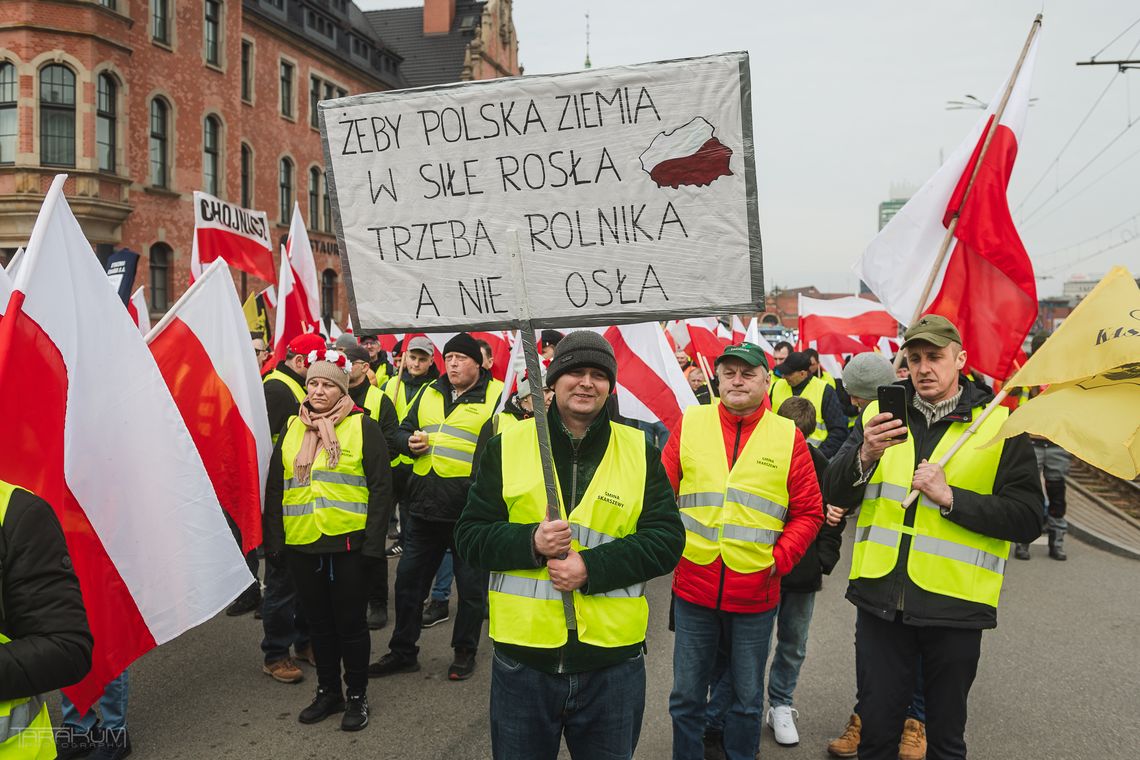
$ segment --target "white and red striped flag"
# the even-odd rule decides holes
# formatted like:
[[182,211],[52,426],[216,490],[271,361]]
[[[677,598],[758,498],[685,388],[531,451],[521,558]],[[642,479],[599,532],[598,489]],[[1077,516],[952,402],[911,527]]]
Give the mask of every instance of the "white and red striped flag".
[[222,513],[202,460],[149,350],[124,309],[63,196],[64,175],[58,175],[46,195],[0,327],[0,412],[7,434],[0,437],[0,478],[36,493],[52,505],[61,522],[79,581],[94,641],[92,670],[82,682],[65,690],[82,714],[102,693],[105,685],[142,654],[214,616],[253,581]]
[[132,319],[142,334],[145,335],[149,332],[151,327],[148,307],[144,293],[144,286],[140,286],[132,295],[127,304],[127,309]]
[[277,298],[275,307],[274,344],[273,353],[265,366],[274,366],[288,356],[287,348],[290,341],[299,335],[318,331],[319,325],[309,317],[309,307],[305,293],[297,286],[286,250],[282,247],[280,262],[280,271],[276,294]]
[[694,318],[686,320],[686,325],[690,341],[685,349],[692,360],[696,363],[698,353],[707,361],[710,367],[714,364],[716,359],[731,342],[731,333],[727,336],[722,335],[723,328],[717,318],[712,317]]
[[[829,354],[860,353],[871,349],[880,337],[894,338],[898,336],[898,322],[880,303],[854,296],[832,299],[817,299],[800,295],[798,305],[798,324],[799,340],[804,347],[813,346],[820,352]],[[863,337],[876,339],[863,341]]]
[[275,281],[269,223],[266,212],[247,209],[200,191],[193,191],[195,222],[190,265],[191,281],[201,275],[207,265],[218,258],[223,259],[236,268],[254,275],[270,283]]
[[304,319],[316,326],[321,318],[319,284],[314,257],[311,245],[298,203],[295,202],[285,250],[293,273],[293,286],[303,294],[302,302],[305,308]]
[[[955,323],[961,332],[970,365],[991,376],[1006,378],[1037,315],[1035,281],[1031,262],[1019,238],[1008,209],[1006,190],[1026,117],[1037,46],[1035,35],[1012,87],[1007,104],[964,204],[962,199],[1006,86],[1001,87],[988,109],[964,141],[936,173],[892,219],[870,244],[855,269],[888,311],[905,325],[918,313],[940,313]],[[924,284],[933,270],[947,227],[956,212],[958,220],[950,253],[935,276],[929,301],[919,304]]]
[[759,330],[759,321],[757,317],[753,317],[750,321],[745,333],[745,340],[759,346],[765,354],[770,368],[775,367],[774,348]]
[[[618,367],[617,383],[618,405],[622,416],[648,422],[663,422],[669,431],[674,429],[684,409],[698,403],[693,391],[677,363],[659,323],[649,322],[594,329],[607,339],[613,348]],[[714,356],[708,362],[716,361]]]
[[262,502],[271,449],[265,398],[255,357],[250,347],[249,331],[229,269],[222,260],[215,260],[147,336],[147,342],[203,461],[219,501],[241,532],[243,553],[260,546]]

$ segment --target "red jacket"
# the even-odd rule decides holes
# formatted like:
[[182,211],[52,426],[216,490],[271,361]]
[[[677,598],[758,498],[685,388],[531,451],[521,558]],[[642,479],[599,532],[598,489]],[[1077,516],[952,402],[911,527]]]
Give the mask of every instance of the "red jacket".
[[[810,451],[801,433],[797,429],[787,483],[789,497],[788,514],[784,529],[773,550],[775,574],[770,570],[754,573],[739,573],[725,566],[720,555],[709,565],[698,565],[682,557],[674,573],[673,589],[677,596],[691,603],[728,612],[747,613],[765,612],[779,604],[780,577],[786,575],[799,561],[815,538],[823,522],[822,498]],[[774,413],[763,407],[747,417],[734,416],[722,405],[718,406],[726,452],[731,468],[763,414]],[[681,480],[680,445],[683,417],[668,439],[662,459],[675,493]]]

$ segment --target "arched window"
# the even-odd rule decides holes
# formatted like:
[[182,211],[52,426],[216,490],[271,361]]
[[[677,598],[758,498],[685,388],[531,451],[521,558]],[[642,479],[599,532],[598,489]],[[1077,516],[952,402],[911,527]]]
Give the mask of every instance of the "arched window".
[[40,70],[40,117],[41,163],[45,165],[62,166],[75,166],[75,75],[69,68],[58,64],[49,64]]
[[331,203],[327,175],[322,178],[323,213],[322,218],[322,230],[327,233],[333,232],[333,221],[331,211]]
[[204,121],[203,148],[203,185],[205,192],[215,196],[219,196],[221,163],[219,158],[220,154],[220,124],[217,118],[213,116],[207,116]]
[[96,111],[97,121],[96,144],[99,171],[115,172],[116,168],[117,87],[115,80],[109,73],[101,73],[97,80],[97,107]]
[[242,142],[241,149],[241,203],[244,208],[252,208],[253,176],[253,163],[252,152],[248,145]]
[[282,158],[279,162],[279,187],[280,219],[282,224],[289,224],[291,217],[293,202],[293,162],[288,158]]
[[309,217],[309,228],[316,230],[321,228],[319,223],[320,217],[320,196],[321,172],[318,168],[312,167],[309,173],[308,205]]
[[14,164],[18,141],[18,121],[17,116],[18,82],[16,68],[11,62],[0,62],[0,164]]
[[321,319],[326,323],[332,320],[337,293],[337,276],[336,271],[330,268],[323,271],[321,281]]
[[164,243],[155,243],[149,250],[151,307],[151,311],[166,311],[169,307],[170,283],[170,272],[172,253],[172,249]]
[[150,182],[153,186],[163,188],[168,186],[169,178],[168,174],[169,108],[165,101],[156,97],[150,104],[150,131],[149,144]]

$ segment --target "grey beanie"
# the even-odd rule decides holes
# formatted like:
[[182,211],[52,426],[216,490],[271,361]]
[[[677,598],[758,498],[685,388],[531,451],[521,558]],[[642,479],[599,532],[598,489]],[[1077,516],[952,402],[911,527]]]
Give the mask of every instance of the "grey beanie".
[[610,382],[610,391],[613,392],[616,385],[617,365],[612,346],[602,335],[591,331],[583,330],[569,333],[557,343],[554,355],[547,369],[546,385],[552,388],[558,376],[572,369],[591,367],[599,369],[606,373]]
[[897,379],[892,363],[879,352],[865,352],[853,356],[844,368],[842,374],[842,381],[849,395],[867,400],[877,399],[877,390],[879,386],[893,384]]
[[351,347],[360,345],[356,337],[350,333],[343,333],[335,340],[334,347],[339,350],[343,350]]

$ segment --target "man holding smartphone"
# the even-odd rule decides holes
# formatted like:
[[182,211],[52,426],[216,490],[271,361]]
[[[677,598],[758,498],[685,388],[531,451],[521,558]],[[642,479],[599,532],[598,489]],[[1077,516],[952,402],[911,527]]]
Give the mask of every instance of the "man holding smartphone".
[[[905,423],[870,403],[851,433],[854,438],[831,462],[824,479],[825,502],[848,509],[861,506],[854,542],[848,599],[857,607],[856,650],[862,724],[859,757],[872,759],[897,757],[899,736],[915,682],[917,660],[921,657],[927,706],[928,757],[966,758],[965,731],[968,697],[980,656],[981,630],[996,627],[996,611],[1010,542],[1033,540],[1041,531],[1042,500],[1034,455],[1025,434],[984,449],[1009,412],[997,408],[944,467],[936,464],[992,400],[993,395],[968,382],[961,373],[967,361],[958,329],[942,315],[926,315],[906,331],[902,348],[911,372],[905,385],[908,436],[899,436]],[[905,510],[901,504],[912,487],[921,496]]]

